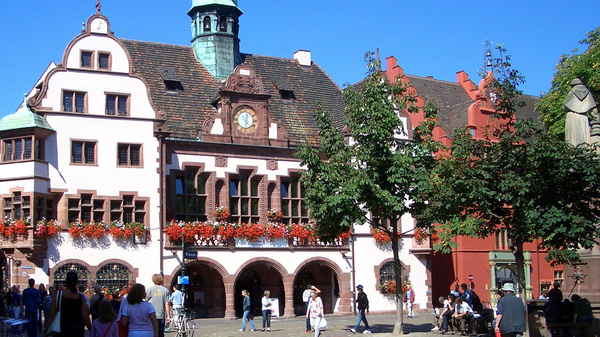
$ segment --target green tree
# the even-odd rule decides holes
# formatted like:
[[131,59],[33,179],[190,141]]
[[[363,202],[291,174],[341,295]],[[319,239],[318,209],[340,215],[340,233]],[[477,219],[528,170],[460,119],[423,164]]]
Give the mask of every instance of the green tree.
[[[367,78],[356,86],[344,88],[343,97],[347,105],[344,111],[344,128],[333,125],[328,112],[321,109],[316,110],[315,119],[320,128],[320,147],[301,146],[297,154],[307,168],[301,177],[306,191],[306,200],[312,216],[317,220],[317,228],[319,236],[326,239],[348,230],[355,224],[368,224],[373,228],[384,232],[391,238],[396,284],[400,285],[403,279],[399,257],[400,217],[412,210],[407,201],[423,183],[419,179],[429,179],[428,170],[436,162],[431,153],[437,151],[437,144],[432,140],[431,133],[436,124],[435,120],[436,108],[429,104],[424,112],[428,120],[418,126],[414,133],[414,142],[402,141],[403,125],[398,112],[402,110],[412,112],[418,111],[413,98],[407,94],[407,85],[399,78],[391,83],[380,68],[379,61],[373,58],[373,53],[367,53],[365,57],[369,70]],[[402,305],[404,296],[401,287],[397,286],[396,302],[397,316],[394,333],[402,333]]]
[[524,244],[540,237],[542,249],[548,249],[548,259],[558,263],[578,259],[577,249],[590,249],[598,242],[600,214],[597,204],[600,199],[600,162],[594,147],[574,147],[550,135],[534,121],[515,121],[514,115],[521,92],[516,88],[523,82],[523,77],[511,67],[505,56],[497,59],[496,79],[489,89],[497,96],[496,115],[502,122],[502,126],[491,134],[490,139],[482,140],[473,139],[467,129],[462,129],[455,133],[449,153],[430,174],[434,182],[429,189],[421,189],[422,195],[418,197],[420,205],[426,205],[417,216],[423,225],[439,224],[441,241],[434,248],[448,253],[456,245],[451,239],[459,235],[484,238],[499,230],[505,230],[516,262],[521,296],[525,301]]
[[586,38],[578,42],[582,45],[587,45],[587,49],[582,53],[578,53],[577,49],[570,55],[562,55],[555,69],[556,71],[551,82],[551,88],[549,92],[542,95],[542,98],[536,106],[537,110],[541,113],[541,119],[551,135],[555,135],[564,140],[565,126],[565,119],[566,113],[562,110],[564,100],[570,89],[570,82],[575,78],[581,79],[596,99],[600,98],[600,27],[597,28],[587,33]]

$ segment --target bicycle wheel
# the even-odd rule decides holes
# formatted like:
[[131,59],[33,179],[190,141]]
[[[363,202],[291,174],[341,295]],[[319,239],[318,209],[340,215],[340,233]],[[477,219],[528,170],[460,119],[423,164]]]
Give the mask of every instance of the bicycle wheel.
[[195,323],[193,319],[186,318],[185,321],[185,330],[186,336],[184,337],[192,337],[194,336],[195,328]]

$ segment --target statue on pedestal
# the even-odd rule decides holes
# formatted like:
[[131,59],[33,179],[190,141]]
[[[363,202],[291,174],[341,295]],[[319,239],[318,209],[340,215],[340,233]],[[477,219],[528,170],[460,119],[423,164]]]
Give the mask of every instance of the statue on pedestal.
[[[589,144],[596,143],[591,141],[592,136],[599,140],[600,136],[600,120],[598,120],[598,112],[596,102],[588,88],[582,83],[580,79],[576,78],[570,82],[571,90],[567,95],[563,104],[563,110],[567,112],[565,128],[565,140],[569,143],[575,146],[585,143]],[[592,121],[590,126],[589,117]]]

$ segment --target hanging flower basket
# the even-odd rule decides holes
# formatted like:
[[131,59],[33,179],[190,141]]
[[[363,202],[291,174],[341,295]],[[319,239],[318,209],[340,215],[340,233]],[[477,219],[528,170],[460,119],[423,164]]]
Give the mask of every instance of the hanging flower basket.
[[267,211],[267,218],[272,222],[280,222],[282,219],[283,221],[283,213],[279,210],[275,209],[271,209]]
[[[381,283],[379,287],[381,293],[384,294],[396,294],[396,281],[394,280],[386,280]],[[402,283],[402,287],[401,292],[405,294],[408,289],[408,288],[407,284],[403,281]]]
[[83,237],[86,238],[93,238],[97,239],[103,237],[107,230],[106,226],[102,223],[98,222],[81,222],[77,221],[70,224],[68,231],[72,238],[75,239]]
[[229,211],[226,207],[222,206],[217,206],[217,207],[215,210],[214,214],[216,221],[221,222],[227,222],[231,215]]
[[36,238],[44,239],[48,239],[56,237],[60,231],[61,225],[55,220],[48,220],[43,219],[38,221],[34,234]]
[[0,225],[0,235],[7,239],[14,240],[21,238],[26,238],[28,233],[28,227],[30,220],[29,218],[22,220],[13,220],[6,218]]
[[[377,229],[372,229],[372,236],[378,244],[386,244],[391,242],[391,238],[388,234],[381,230]],[[402,236],[402,232],[397,232],[397,233],[399,240]]]

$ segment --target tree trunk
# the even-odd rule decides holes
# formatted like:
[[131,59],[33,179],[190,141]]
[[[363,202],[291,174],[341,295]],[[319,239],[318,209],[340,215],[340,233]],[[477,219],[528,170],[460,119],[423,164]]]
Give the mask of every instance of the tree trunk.
[[392,223],[392,248],[394,260],[394,277],[396,284],[396,321],[394,327],[393,334],[403,334],[403,303],[405,295],[402,290],[402,269],[399,257],[399,245],[398,240],[401,238],[398,236],[397,223],[396,219],[390,219],[390,223]]
[[519,294],[524,304],[526,312],[526,323],[527,329],[523,335],[525,337],[529,337],[529,327],[527,307],[528,306],[527,295],[526,283],[525,278],[525,267],[523,247],[523,243],[517,243],[514,248],[513,253],[517,267],[517,271],[518,283]]

